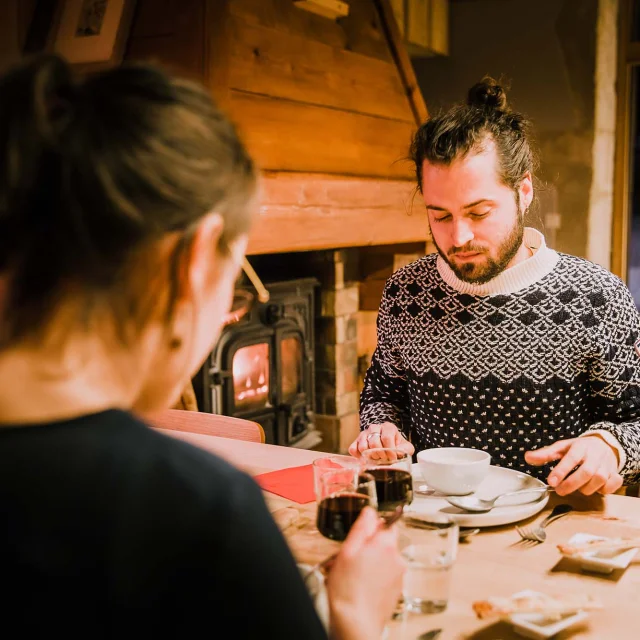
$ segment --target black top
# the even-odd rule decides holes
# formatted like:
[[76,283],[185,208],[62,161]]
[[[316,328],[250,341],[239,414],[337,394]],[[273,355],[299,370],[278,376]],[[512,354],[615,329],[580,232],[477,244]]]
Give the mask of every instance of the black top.
[[251,478],[216,457],[180,441],[158,434],[125,412],[112,410],[68,421],[36,426],[0,429],[0,513],[2,525],[0,577],[3,583],[2,627],[6,633],[26,638],[42,637],[89,638],[223,638],[327,638],[285,540],[266,508],[260,489]]

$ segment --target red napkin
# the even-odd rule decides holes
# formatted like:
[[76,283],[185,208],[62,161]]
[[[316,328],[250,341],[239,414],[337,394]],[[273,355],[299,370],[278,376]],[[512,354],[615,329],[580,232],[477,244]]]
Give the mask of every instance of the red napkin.
[[258,475],[254,478],[263,489],[303,505],[315,501],[315,496],[313,474],[313,469],[311,464],[294,467],[279,470]]

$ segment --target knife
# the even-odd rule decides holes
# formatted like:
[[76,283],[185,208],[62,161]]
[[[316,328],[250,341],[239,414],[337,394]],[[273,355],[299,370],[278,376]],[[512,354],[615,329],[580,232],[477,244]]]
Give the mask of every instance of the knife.
[[[421,528],[431,530],[437,529],[437,527],[427,521],[409,516],[404,516],[403,520],[407,526],[415,528]],[[461,541],[480,532],[480,528],[464,527],[459,528],[459,538]]]

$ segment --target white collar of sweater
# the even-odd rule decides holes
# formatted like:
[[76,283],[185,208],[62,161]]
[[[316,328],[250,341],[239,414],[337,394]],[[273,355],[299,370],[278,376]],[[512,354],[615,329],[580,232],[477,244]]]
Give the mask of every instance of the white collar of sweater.
[[440,275],[445,282],[453,288],[463,293],[478,296],[483,296],[499,294],[511,294],[534,284],[552,271],[559,260],[559,253],[547,247],[544,236],[535,229],[527,227],[524,231],[523,241],[528,248],[532,250],[533,256],[518,264],[505,270],[488,282],[481,284],[469,283],[459,279],[440,255],[437,259],[437,268]]

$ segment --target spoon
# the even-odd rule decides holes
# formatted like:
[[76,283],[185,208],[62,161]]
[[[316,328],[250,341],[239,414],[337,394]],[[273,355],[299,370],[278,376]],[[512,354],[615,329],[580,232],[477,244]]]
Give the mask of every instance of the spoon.
[[548,486],[539,487],[500,494],[491,499],[482,499],[475,496],[456,496],[446,497],[447,501],[454,506],[463,510],[480,513],[487,512],[497,506],[497,502],[507,497],[531,494],[532,498],[516,504],[525,504],[529,502],[533,502],[537,500],[548,491]]

